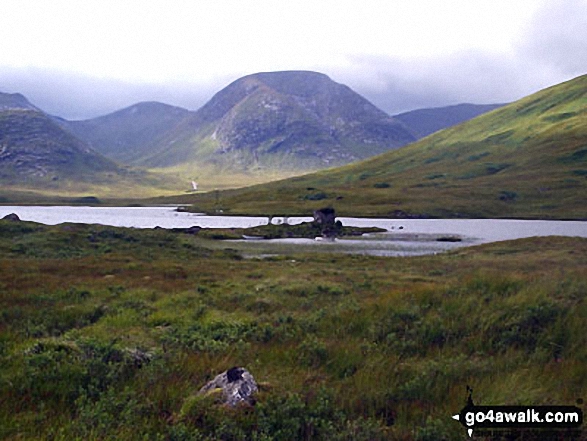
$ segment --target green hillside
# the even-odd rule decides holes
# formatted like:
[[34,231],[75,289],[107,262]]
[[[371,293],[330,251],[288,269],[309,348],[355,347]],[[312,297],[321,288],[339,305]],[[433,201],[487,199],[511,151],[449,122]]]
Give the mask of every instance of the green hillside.
[[339,214],[370,216],[419,217],[481,217],[558,218],[587,219],[587,79],[585,75],[547,89],[460,125],[436,133],[402,149],[386,153],[359,163],[265,185],[226,192],[202,195],[189,199],[195,210],[215,211],[220,209],[228,213],[306,214],[313,208],[328,205],[334,207]]

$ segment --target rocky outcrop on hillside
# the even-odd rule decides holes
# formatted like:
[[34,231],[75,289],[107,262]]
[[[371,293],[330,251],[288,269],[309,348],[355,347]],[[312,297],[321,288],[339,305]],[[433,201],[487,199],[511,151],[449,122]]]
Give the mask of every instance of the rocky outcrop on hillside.
[[14,213],[10,213],[2,218],[2,220],[14,222],[18,222],[21,220],[18,215]]

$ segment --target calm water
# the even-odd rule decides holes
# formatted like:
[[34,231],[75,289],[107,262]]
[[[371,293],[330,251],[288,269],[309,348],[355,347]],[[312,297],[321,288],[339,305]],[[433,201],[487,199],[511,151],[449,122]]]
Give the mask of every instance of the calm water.
[[[436,253],[463,246],[535,236],[546,236],[553,235],[587,237],[587,222],[573,221],[550,221],[494,220],[490,219],[452,220],[435,219],[431,220],[400,220],[365,218],[350,218],[340,217],[342,224],[350,226],[377,227],[386,228],[388,232],[350,239],[340,240],[330,243],[304,239],[284,239],[268,241],[247,241],[247,249],[258,249],[258,253],[279,254],[281,249],[290,253],[293,245],[300,250],[331,251],[380,255],[412,255]],[[220,216],[210,216],[175,211],[175,207],[83,207],[53,206],[49,207],[27,206],[0,206],[0,218],[10,213],[16,213],[21,219],[51,225],[67,222],[142,228],[153,228],[157,226],[165,228],[186,228],[195,225],[208,228],[241,228],[268,224],[268,217]],[[438,237],[455,236],[460,238],[461,242],[437,242]],[[292,224],[311,220],[311,217],[291,217],[286,220]],[[283,222],[283,218],[272,218],[273,223]]]

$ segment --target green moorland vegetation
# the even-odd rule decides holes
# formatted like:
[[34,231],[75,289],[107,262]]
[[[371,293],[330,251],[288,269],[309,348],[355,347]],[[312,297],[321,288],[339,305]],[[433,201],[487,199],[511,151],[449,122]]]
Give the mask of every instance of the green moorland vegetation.
[[255,187],[184,197],[182,201],[194,204],[195,211],[247,214],[290,215],[306,213],[329,204],[341,215],[400,217],[405,216],[448,217],[572,219],[586,219],[587,171],[587,74],[575,79],[544,90],[455,127],[438,132],[406,147],[354,164]]
[[[297,439],[360,440],[449,440],[466,438],[464,428],[450,417],[464,406],[467,384],[473,387],[476,404],[573,405],[587,394],[587,240],[578,238],[536,238],[483,245],[438,255],[408,258],[385,258],[336,254],[309,254],[247,259],[216,240],[162,230],[140,230],[76,224],[45,226],[33,223],[0,221],[0,439],[106,440],[290,440]],[[255,406],[230,409],[194,394],[211,377],[235,365],[247,367],[261,385]],[[537,439],[526,433],[523,439]]]

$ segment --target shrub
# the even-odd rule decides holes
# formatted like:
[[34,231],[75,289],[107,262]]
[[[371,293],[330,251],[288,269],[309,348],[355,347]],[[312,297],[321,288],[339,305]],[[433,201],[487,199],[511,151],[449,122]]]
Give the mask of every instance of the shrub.
[[511,201],[515,201],[513,200],[517,199],[518,195],[516,192],[512,191],[501,191],[499,196],[499,200],[506,202]]
[[328,198],[327,194],[323,192],[318,192],[316,193],[305,195],[303,199],[305,200],[316,201],[323,200]]

